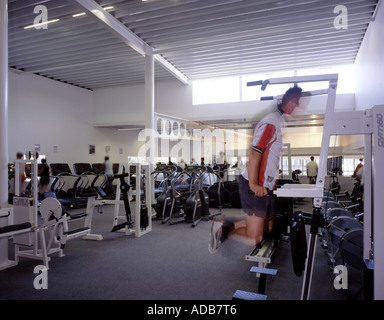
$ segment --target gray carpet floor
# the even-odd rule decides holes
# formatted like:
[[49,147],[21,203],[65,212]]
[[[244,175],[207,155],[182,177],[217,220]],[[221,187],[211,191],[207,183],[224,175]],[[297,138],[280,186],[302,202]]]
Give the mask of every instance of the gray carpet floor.
[[[92,232],[103,235],[103,241],[94,241],[75,239],[66,244],[64,257],[52,256],[48,273],[48,290],[36,290],[32,284],[36,276],[33,272],[35,266],[42,263],[32,260],[22,259],[18,265],[0,272],[0,299],[5,300],[190,300],[231,300],[236,290],[257,291],[259,279],[250,270],[254,263],[245,260],[245,256],[253,249],[246,245],[232,240],[228,241],[213,255],[208,252],[208,239],[210,222],[203,221],[194,228],[189,224],[184,223],[176,225],[161,224],[159,220],[153,220],[153,231],[138,238],[111,231],[113,206],[104,206],[102,215],[95,210]],[[266,291],[269,300],[300,300],[303,277],[297,277],[293,271],[290,246],[289,242],[281,241],[269,267],[277,269],[277,276],[268,276]],[[333,287],[333,275],[328,265],[326,256],[318,243],[312,282],[310,300],[346,300],[346,296]],[[356,294],[361,285],[361,273],[350,271],[349,284],[352,294]],[[295,210],[311,210],[310,200],[295,204]],[[223,214],[236,215],[240,213],[240,209],[223,209]],[[13,249],[10,243],[10,258]],[[210,213],[218,211],[212,208]]]

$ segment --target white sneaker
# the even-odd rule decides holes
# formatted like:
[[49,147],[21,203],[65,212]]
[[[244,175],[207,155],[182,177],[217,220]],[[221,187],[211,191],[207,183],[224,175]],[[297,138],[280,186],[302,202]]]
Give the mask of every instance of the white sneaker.
[[221,241],[222,229],[223,221],[218,221],[212,220],[210,228],[209,240],[209,244],[208,249],[211,254],[214,254],[219,247],[220,247],[222,243]]

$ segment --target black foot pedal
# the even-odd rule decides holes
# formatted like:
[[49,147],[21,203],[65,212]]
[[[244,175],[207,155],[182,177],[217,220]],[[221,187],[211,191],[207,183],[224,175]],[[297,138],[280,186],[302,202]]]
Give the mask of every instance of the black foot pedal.
[[124,228],[127,226],[131,229],[133,228],[133,226],[130,222],[127,222],[114,226],[111,232],[115,232]]

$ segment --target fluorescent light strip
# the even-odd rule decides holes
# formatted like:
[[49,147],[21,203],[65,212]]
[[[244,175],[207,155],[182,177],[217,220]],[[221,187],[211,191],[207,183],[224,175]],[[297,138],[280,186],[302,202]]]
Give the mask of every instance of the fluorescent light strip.
[[80,13],[72,15],[73,18],[86,15],[86,14],[87,13],[83,12],[81,13]]
[[24,27],[24,29],[28,29],[32,28],[46,25],[52,23],[60,21],[60,19],[55,19],[48,21],[32,25],[31,25]]
[[[78,13],[71,16],[74,18],[86,15],[86,13],[84,12],[80,12],[82,13]],[[106,10],[104,11],[110,10],[114,8],[114,6],[108,6],[102,9]]]

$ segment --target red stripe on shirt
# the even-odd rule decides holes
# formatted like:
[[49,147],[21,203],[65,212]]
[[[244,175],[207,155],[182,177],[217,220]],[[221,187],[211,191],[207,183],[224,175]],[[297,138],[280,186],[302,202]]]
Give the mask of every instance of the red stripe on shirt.
[[275,138],[275,140],[271,142],[265,150],[262,155],[262,157],[259,170],[259,185],[263,186],[265,181],[265,174],[267,166],[270,149],[272,145],[276,140]]
[[266,124],[265,130],[264,131],[259,141],[255,147],[258,149],[263,151],[264,152],[267,146],[270,142],[274,135],[276,130],[275,126],[271,124]]

